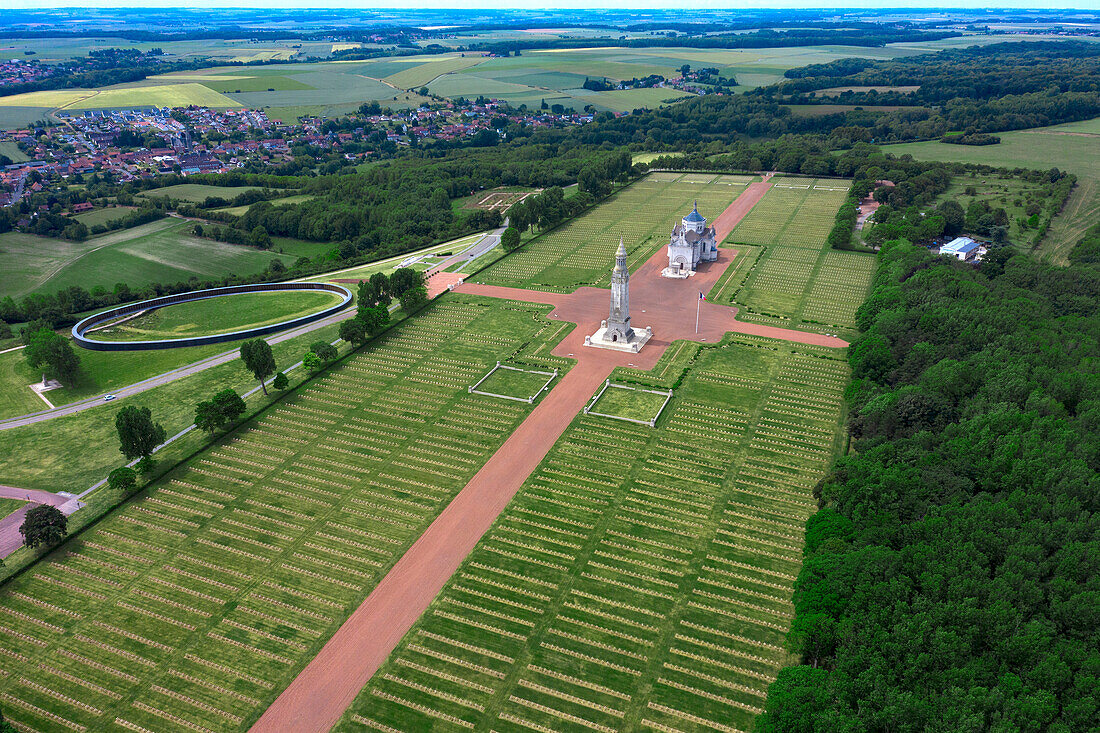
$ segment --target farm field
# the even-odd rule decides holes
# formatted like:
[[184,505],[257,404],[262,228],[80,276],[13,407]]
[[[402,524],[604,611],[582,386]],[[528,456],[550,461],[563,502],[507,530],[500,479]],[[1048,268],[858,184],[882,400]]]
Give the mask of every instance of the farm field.
[[0,296],[22,297],[33,291],[52,292],[74,285],[90,289],[100,286],[110,289],[118,282],[126,282],[134,291],[152,282],[179,282],[195,276],[201,278],[219,278],[229,273],[250,274],[264,271],[273,259],[280,259],[289,267],[297,257],[194,237],[190,233],[191,223],[180,219],[167,218],[133,228],[107,233],[80,243],[14,232],[0,234],[0,268],[5,274],[0,289]]
[[105,225],[113,221],[123,218],[131,213],[133,209],[126,207],[111,207],[107,208],[96,209],[72,216],[71,218],[84,224],[90,228],[97,225]]
[[792,615],[792,585],[800,566],[804,521],[816,506],[810,491],[835,456],[847,366],[838,353],[751,337],[728,336],[720,347],[674,344],[651,375],[634,371],[630,378],[666,388],[695,353],[699,354],[655,429],[590,415],[578,416],[512,502],[348,710],[335,730],[596,730],[750,730],[770,682],[788,659],[782,643]]
[[570,292],[583,285],[605,285],[609,280],[615,241],[621,236],[629,254],[628,264],[632,270],[647,259],[658,247],[667,246],[671,226],[691,211],[692,203],[697,200],[702,214],[711,220],[723,211],[754,178],[748,176],[666,173],[653,173],[625,188],[581,216],[531,240],[518,251],[478,274],[476,280],[487,284],[530,288],[560,292]]
[[0,142],[0,155],[5,155],[14,162],[24,162],[29,160],[28,156],[22,151],[14,140],[4,140]]
[[529,411],[529,406],[466,393],[471,377],[518,350],[536,348],[562,328],[543,319],[546,308],[454,297],[402,325],[241,430],[225,438],[0,591],[0,616],[21,620],[32,614],[41,624],[0,625],[0,653],[6,658],[0,692],[8,719],[42,731],[63,727],[243,730],[313,654],[397,558]]
[[735,263],[711,292],[712,299],[743,306],[738,318],[745,321],[851,335],[855,328],[855,312],[866,296],[876,264],[874,255],[830,249],[825,242],[836,212],[847,196],[848,182],[839,180],[781,177],[754,208],[726,238],[724,246],[745,250],[741,262]]
[[244,293],[179,304],[157,309],[132,320],[94,332],[88,338],[101,341],[126,341],[186,338],[210,334],[217,334],[258,327],[307,315],[338,303],[340,298],[332,293],[316,291],[290,291],[263,293]]
[[1023,167],[1045,170],[1054,167],[1073,173],[1078,177],[1078,184],[1063,210],[1053,221],[1047,235],[1036,252],[1041,258],[1056,264],[1065,264],[1070,250],[1100,215],[1100,146],[1095,135],[1100,134],[1100,118],[1050,127],[998,133],[1000,144],[985,146],[967,146],[933,142],[910,143],[884,146],[883,150],[895,155],[909,154],[919,160],[935,160],[953,162],[971,162],[994,166]]
[[167,106],[172,107],[196,105],[222,109],[242,106],[237,102],[199,83],[186,82],[178,84],[160,85],[146,84],[105,87],[97,89],[72,89],[41,91],[0,97],[0,107],[29,107],[70,109],[74,110],[120,108],[143,106]]
[[198,204],[203,202],[207,197],[219,197],[227,200],[247,191],[259,189],[255,186],[217,186],[202,184],[177,184],[170,186],[151,189],[140,192],[136,196],[146,198],[160,198],[166,196],[173,199],[183,200]]

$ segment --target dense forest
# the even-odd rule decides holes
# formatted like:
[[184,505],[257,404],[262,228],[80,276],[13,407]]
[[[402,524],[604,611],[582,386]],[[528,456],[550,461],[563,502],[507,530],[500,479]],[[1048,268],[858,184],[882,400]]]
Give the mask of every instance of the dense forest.
[[[971,133],[985,133],[1054,124],[1094,117],[1100,113],[1100,47],[1093,42],[1007,43],[942,52],[917,58],[880,61],[852,58],[787,70],[788,81],[750,91],[748,95],[800,104],[893,105],[911,108],[942,127],[942,132],[961,130]],[[849,87],[917,87],[913,89],[841,91],[837,94],[819,95],[818,90]]]
[[848,394],[854,448],[815,489],[822,509],[808,521],[803,569],[796,584],[796,616],[787,642],[803,663],[783,670],[771,687],[758,731],[779,731],[1094,730],[1100,715],[1100,394],[1100,299],[1100,269],[1092,265],[1098,248],[1095,228],[1074,253],[1077,264],[1060,269],[999,249],[977,269],[900,241],[884,246],[872,293],[857,315],[863,332],[849,350],[854,379]]

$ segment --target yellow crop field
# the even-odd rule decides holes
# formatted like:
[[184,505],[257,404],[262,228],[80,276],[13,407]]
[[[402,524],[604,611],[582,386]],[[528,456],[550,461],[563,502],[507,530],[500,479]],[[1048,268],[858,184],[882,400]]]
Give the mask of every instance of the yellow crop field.
[[17,106],[51,108],[88,109],[146,106],[167,106],[171,107],[196,105],[220,108],[241,107],[239,103],[198,83],[171,84],[101,89],[97,90],[79,89],[43,91],[0,97],[0,106]]

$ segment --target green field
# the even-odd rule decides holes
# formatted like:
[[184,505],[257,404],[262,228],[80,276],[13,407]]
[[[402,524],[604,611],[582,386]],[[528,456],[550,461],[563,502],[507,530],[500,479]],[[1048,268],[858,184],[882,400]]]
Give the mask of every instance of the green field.
[[847,196],[848,183],[844,181],[790,177],[781,177],[752,210],[725,239],[724,246],[738,249],[738,259],[710,293],[711,300],[743,306],[738,319],[758,323],[833,333],[852,336],[855,326],[855,312],[866,296],[876,264],[874,255],[833,250],[826,243],[836,212]]
[[213,730],[244,730],[307,661],[528,412],[529,406],[466,393],[471,378],[517,350],[538,348],[563,329],[542,317],[548,308],[455,297],[434,305],[263,415],[254,424],[220,441],[0,591],[0,615],[11,618],[31,613],[40,624],[0,625],[0,652],[5,658],[0,694],[7,718],[39,730],[78,726],[98,731],[114,724],[160,731],[199,726]]
[[89,334],[89,339],[103,341],[133,341],[187,338],[224,333],[263,326],[304,316],[336,304],[341,299],[333,293],[315,291],[286,291],[288,292],[245,293],[189,302],[157,309],[136,318]]
[[193,276],[201,278],[220,278],[231,273],[247,275],[263,272],[273,259],[280,259],[289,267],[297,257],[194,237],[190,234],[191,222],[173,218],[167,218],[134,228],[108,233],[79,243],[14,232],[0,234],[0,269],[5,275],[0,284],[0,297],[9,296],[18,298],[34,291],[51,293],[76,284],[90,290],[98,286],[112,288],[116,283],[125,282],[134,290],[155,282],[172,283],[187,280]]
[[771,681],[789,659],[782,643],[792,615],[792,586],[801,564],[804,521],[816,506],[811,490],[835,457],[848,369],[840,354],[737,335],[717,348],[703,348],[656,429],[594,416],[579,416],[349,709],[335,730],[596,730],[751,730]]
[[0,155],[5,155],[14,162],[24,162],[29,160],[28,156],[21,150],[16,142],[12,140],[4,140],[0,142]]
[[667,400],[665,393],[658,394],[653,391],[611,384],[606,387],[595,402],[590,405],[590,412],[629,420],[644,421],[654,420]]
[[475,280],[490,284],[565,292],[570,292],[582,285],[603,285],[608,281],[618,238],[622,237],[629,254],[628,264],[633,270],[662,246],[667,246],[671,226],[691,210],[692,202],[697,199],[701,213],[709,219],[715,218],[741,193],[752,178],[748,176],[729,176],[713,174],[686,174],[657,172],[625,188],[579,217],[530,241],[523,248],[478,274]]
[[21,508],[26,502],[18,499],[0,498],[0,517],[5,517]]
[[[367,279],[376,272],[383,272],[390,275],[404,261],[408,258],[447,252],[457,252],[471,245],[483,237],[485,233],[477,233],[419,250],[361,265],[303,279],[308,282],[335,282],[339,280],[363,280]],[[414,269],[425,269],[424,263],[416,263]],[[342,283],[347,287],[354,289],[354,284]]]
[[1054,219],[1046,237],[1037,251],[1042,258],[1057,264],[1065,264],[1069,252],[1086,230],[1100,218],[1100,137],[1100,118],[1086,121],[1051,127],[999,133],[1000,144],[985,146],[967,146],[933,142],[912,143],[884,146],[882,150],[895,155],[911,154],[915,159],[954,162],[971,162],[1011,168],[1021,167],[1046,170],[1054,166],[1078,176],[1078,184],[1060,215]]
[[106,225],[116,220],[123,218],[131,213],[134,209],[119,207],[96,209],[72,216],[71,218],[84,224],[90,228],[97,225]]
[[216,108],[240,107],[239,103],[199,83],[185,82],[177,84],[149,84],[125,85],[95,89],[74,89],[41,91],[0,97],[0,106],[55,108],[78,110],[90,109],[121,108],[143,106],[163,106],[174,107],[194,105]]
[[496,369],[483,381],[476,387],[478,391],[526,400],[536,395],[551,378],[550,374],[542,374],[522,368],[510,369],[501,367]]
[[166,196],[176,199],[198,204],[203,202],[207,197],[217,197],[229,200],[242,193],[252,190],[259,190],[257,186],[217,186],[202,184],[178,184],[159,188],[150,189],[137,194],[137,196],[147,198],[158,198]]
[[[302,203],[311,200],[316,197],[310,195],[294,195],[269,201],[275,207]],[[218,211],[232,214],[238,216],[243,215],[248,209],[250,205],[241,205],[243,206],[229,207],[218,209]],[[331,246],[327,242],[325,246]]]

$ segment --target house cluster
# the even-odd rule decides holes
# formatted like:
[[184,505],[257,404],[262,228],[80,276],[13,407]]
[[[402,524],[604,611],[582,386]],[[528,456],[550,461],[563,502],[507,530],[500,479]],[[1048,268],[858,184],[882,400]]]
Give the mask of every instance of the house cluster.
[[549,127],[586,124],[594,115],[547,110],[516,110],[496,100],[473,101],[400,111],[377,110],[375,114],[331,121],[323,117],[304,118],[292,125],[269,119],[263,110],[232,109],[218,110],[201,107],[71,111],[55,113],[61,124],[48,127],[0,131],[0,141],[13,140],[30,160],[0,169],[0,206],[18,203],[24,195],[80,175],[96,174],[117,182],[127,182],[173,172],[182,174],[227,172],[247,165],[277,165],[294,160],[293,145],[307,145],[339,154],[352,163],[368,159],[382,140],[399,145],[410,145],[414,139],[458,140],[489,131],[504,136],[502,120],[537,127]]
[[0,61],[0,87],[10,85],[20,84],[38,81],[58,73],[58,68],[36,62],[31,62],[21,59],[14,58],[7,60]]

